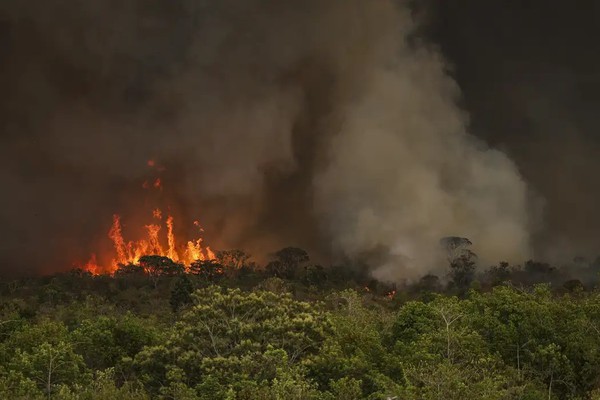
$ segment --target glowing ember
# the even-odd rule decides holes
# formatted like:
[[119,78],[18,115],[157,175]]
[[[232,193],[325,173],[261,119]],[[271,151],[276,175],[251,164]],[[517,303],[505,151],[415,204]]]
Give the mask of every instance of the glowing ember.
[[[207,246],[203,246],[203,238],[198,238],[188,241],[186,245],[178,248],[174,231],[174,217],[168,216],[166,220],[166,249],[163,245],[164,238],[161,238],[162,225],[156,223],[145,225],[147,237],[136,241],[128,241],[124,239],[120,216],[115,214],[112,226],[108,233],[108,237],[113,241],[114,253],[110,267],[100,267],[94,254],[82,268],[95,275],[102,273],[113,273],[118,269],[119,265],[138,264],[141,257],[147,255],[157,255],[169,258],[176,262],[182,263],[187,267],[197,260],[203,261],[215,259],[215,253]],[[153,219],[162,219],[162,212],[159,208],[152,211]],[[202,231],[197,220],[193,223]]]

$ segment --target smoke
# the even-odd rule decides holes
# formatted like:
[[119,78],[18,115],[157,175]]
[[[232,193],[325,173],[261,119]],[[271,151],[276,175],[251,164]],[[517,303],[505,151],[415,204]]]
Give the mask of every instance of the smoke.
[[[531,222],[527,210],[527,189],[514,164],[501,152],[490,149],[467,134],[467,118],[458,107],[459,90],[447,74],[444,61],[436,50],[422,44],[412,45],[406,39],[408,32],[398,32],[381,58],[372,60],[362,95],[346,108],[344,126],[331,142],[330,162],[316,178],[317,207],[323,219],[328,221],[334,244],[343,252],[356,255],[366,250],[384,246],[394,258],[375,271],[375,275],[383,279],[413,277],[434,266],[443,265],[435,247],[440,238],[456,234],[472,238],[484,262],[501,259],[519,260],[529,255]],[[414,28],[407,14],[396,23],[409,31]]]
[[501,148],[513,159],[532,190],[544,198],[544,225],[533,237],[535,257],[558,265],[571,260],[577,255],[595,259],[598,254],[597,238],[600,233],[600,190],[593,183],[600,167],[597,111],[600,100],[599,58],[597,53],[591,51],[600,32],[600,26],[596,23],[597,9],[595,2],[583,2],[574,7],[565,3],[548,6],[548,1],[534,0],[523,3],[509,3],[500,0],[448,2],[441,0],[428,0],[429,23],[423,30],[456,66],[453,73],[463,92],[464,103],[472,118],[472,131],[492,145]]
[[4,224],[0,259],[7,268],[59,268],[84,255],[104,241],[113,211],[140,218],[146,201],[139,183],[148,177],[148,158],[164,166],[165,191],[160,200],[170,205],[181,221],[199,219],[206,229],[206,238],[216,248],[242,247],[259,256],[288,244],[304,247],[319,259],[359,258],[364,254],[383,248],[384,260],[375,266],[375,276],[392,280],[413,277],[439,266],[438,240],[445,235],[468,236],[484,260],[521,260],[529,255],[531,226],[526,186],[513,163],[501,152],[489,148],[468,133],[468,118],[459,107],[460,91],[448,74],[446,62],[435,47],[419,39],[419,24],[406,2],[345,0],[149,1],[32,1],[25,3],[13,0],[0,5],[0,31],[7,32],[0,53],[5,63],[0,80],[6,90],[0,104],[0,128],[6,138],[0,166],[6,195],[1,200],[0,220]]

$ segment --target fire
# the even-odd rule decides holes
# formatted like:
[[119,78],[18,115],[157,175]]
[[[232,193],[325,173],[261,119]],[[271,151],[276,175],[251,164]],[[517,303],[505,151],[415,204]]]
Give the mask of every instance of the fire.
[[[154,208],[152,212],[152,222],[144,226],[146,234],[144,238],[133,241],[125,240],[120,215],[113,215],[113,222],[108,234],[113,244],[114,253],[101,259],[112,259],[109,265],[103,267],[99,265],[95,253],[82,268],[95,275],[102,273],[114,273],[121,265],[138,264],[141,257],[152,255],[167,257],[175,262],[184,264],[187,268],[196,261],[214,260],[216,256],[209,246],[203,246],[203,238],[197,237],[190,240],[177,240],[174,217],[170,215],[165,216],[160,208]],[[145,189],[156,189],[163,192],[163,183],[160,177],[145,180],[141,186]],[[157,163],[154,159],[147,160],[147,166],[158,172],[164,171],[165,167]],[[204,231],[197,220],[192,223],[199,231],[199,235]]]
[[[215,253],[207,246],[203,246],[203,238],[196,238],[187,242],[185,246],[178,246],[175,235],[174,226],[174,218],[168,215],[165,222],[166,230],[166,247],[163,246],[163,238],[161,234],[163,226],[159,223],[145,224],[146,237],[136,241],[125,241],[120,215],[114,214],[112,225],[107,236],[113,241],[114,255],[110,266],[104,268],[98,265],[95,253],[91,258],[82,268],[95,275],[102,273],[114,273],[120,265],[137,264],[142,256],[149,255],[157,255],[167,257],[186,266],[198,260],[204,261],[215,259]],[[162,212],[159,208],[152,211],[153,219],[162,219]],[[195,220],[193,225],[200,226]]]
[[168,257],[172,259],[174,261],[179,261],[179,255],[178,255],[176,250],[175,239],[173,231],[173,217],[169,216],[166,223],[168,231],[167,235],[168,245]]
[[83,267],[84,270],[89,272],[94,275],[98,275],[100,273],[101,269],[98,264],[97,261],[96,254],[92,254],[91,258],[90,259]]

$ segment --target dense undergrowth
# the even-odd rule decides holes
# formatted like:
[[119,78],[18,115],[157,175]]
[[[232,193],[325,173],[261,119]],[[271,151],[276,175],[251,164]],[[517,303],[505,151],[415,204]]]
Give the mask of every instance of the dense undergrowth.
[[123,266],[114,276],[95,276],[79,270],[44,277],[6,281],[1,283],[0,336],[0,398],[13,399],[335,399],[600,399],[600,293],[591,284],[566,278],[559,282],[560,273],[545,264],[531,263],[520,269],[501,264],[480,275],[464,265],[457,275],[455,264],[447,281],[430,275],[410,285],[391,285],[368,279],[368,274],[349,268],[323,268],[309,264],[306,257],[279,258],[280,264],[260,268],[247,263],[206,263],[186,273],[168,260],[149,257],[138,265]]

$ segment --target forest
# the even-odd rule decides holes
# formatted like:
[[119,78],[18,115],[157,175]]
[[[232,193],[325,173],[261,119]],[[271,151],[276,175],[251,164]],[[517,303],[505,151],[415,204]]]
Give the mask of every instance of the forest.
[[46,276],[2,280],[0,287],[0,399],[120,400],[167,399],[188,400],[213,399],[332,400],[377,399],[549,399],[600,399],[600,290],[596,289],[600,262],[575,259],[571,265],[561,268],[530,260],[521,266],[504,263],[485,269],[476,267],[475,254],[463,250],[449,262],[446,275],[427,274],[415,282],[392,284],[371,279],[367,267],[355,264],[324,267],[314,264],[305,250],[289,247],[278,251],[267,265],[257,265],[242,250],[220,251],[215,260],[197,261],[187,268],[162,256],[143,256],[137,264],[121,265],[113,275],[95,275],[80,269]]

